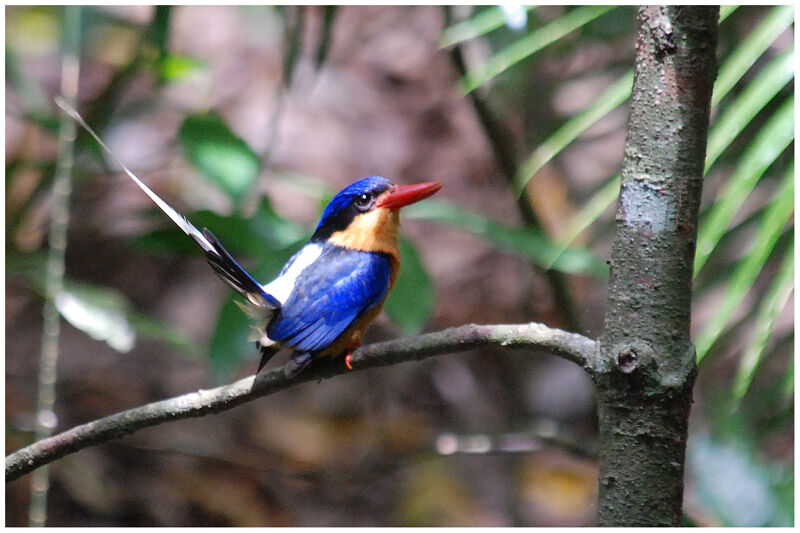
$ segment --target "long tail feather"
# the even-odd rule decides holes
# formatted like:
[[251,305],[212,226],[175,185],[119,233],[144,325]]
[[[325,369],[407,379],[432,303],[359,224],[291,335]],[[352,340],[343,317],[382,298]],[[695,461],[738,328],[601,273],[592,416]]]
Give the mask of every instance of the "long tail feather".
[[282,306],[277,299],[265,292],[260,284],[244,269],[238,263],[226,250],[210,230],[204,228],[202,233],[206,241],[211,244],[212,249],[206,252],[207,260],[219,277],[235,290],[241,294],[251,303],[259,308],[276,309]]
[[171,207],[146,185],[116,156],[97,134],[84,120],[78,112],[60,97],[55,97],[56,104],[70,116],[88,132],[108,155],[153,201],[167,216],[203,249],[209,262],[214,270],[222,279],[254,305],[265,309],[276,309],[280,307],[280,303],[272,296],[264,292],[261,286],[232,257],[210,231],[204,228],[201,232],[183,216]]
[[60,97],[55,97],[56,104],[70,116],[88,132],[97,142],[114,162],[148,195],[158,207],[178,225],[186,234],[190,236],[207,252],[213,250],[213,246],[205,238],[201,232],[184,217],[176,211],[164,201],[146,185],[117,157],[97,134],[84,120],[78,112]]

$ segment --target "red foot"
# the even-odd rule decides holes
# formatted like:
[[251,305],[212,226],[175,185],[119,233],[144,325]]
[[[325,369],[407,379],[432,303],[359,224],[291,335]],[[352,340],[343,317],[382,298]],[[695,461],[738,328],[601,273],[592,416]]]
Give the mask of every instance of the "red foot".
[[345,362],[346,366],[349,370],[353,370],[352,363],[352,357],[354,353],[361,345],[361,343],[354,343],[348,346],[346,351]]

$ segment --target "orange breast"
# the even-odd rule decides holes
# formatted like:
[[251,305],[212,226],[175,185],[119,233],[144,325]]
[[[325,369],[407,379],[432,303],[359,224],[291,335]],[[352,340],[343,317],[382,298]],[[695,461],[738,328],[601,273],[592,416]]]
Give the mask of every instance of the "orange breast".
[[[371,252],[379,252],[388,254],[390,259],[390,279],[387,291],[387,297],[396,280],[400,265],[400,254],[398,246],[399,216],[399,211],[382,208],[377,208],[367,213],[361,214],[354,218],[347,229],[333,233],[328,239],[329,243],[350,249]],[[366,330],[382,310],[383,301],[365,313],[350,326],[329,346],[321,351],[319,355],[339,356],[360,346]]]

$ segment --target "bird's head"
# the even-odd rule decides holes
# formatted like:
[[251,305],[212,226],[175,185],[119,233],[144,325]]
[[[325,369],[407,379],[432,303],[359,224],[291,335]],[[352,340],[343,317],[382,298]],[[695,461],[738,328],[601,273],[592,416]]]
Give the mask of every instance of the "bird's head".
[[440,182],[431,182],[409,185],[396,185],[386,178],[379,176],[371,176],[355,182],[338,193],[325,208],[320,221],[312,238],[316,242],[325,241],[348,248],[365,251],[379,251],[396,254],[397,246],[397,232],[400,208],[426,198],[437,192],[441,187]]

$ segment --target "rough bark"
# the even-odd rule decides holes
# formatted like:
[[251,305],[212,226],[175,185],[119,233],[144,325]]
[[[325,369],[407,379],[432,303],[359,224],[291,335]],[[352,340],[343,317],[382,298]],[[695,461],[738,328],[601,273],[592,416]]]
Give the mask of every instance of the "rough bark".
[[600,341],[598,365],[592,372],[597,387],[600,433],[600,462],[598,523],[604,526],[677,526],[681,520],[684,462],[688,422],[697,360],[690,339],[690,315],[692,275],[712,87],[716,72],[715,52],[719,9],[714,6],[654,6],[640,8],[635,74],[612,256],[604,331]]

